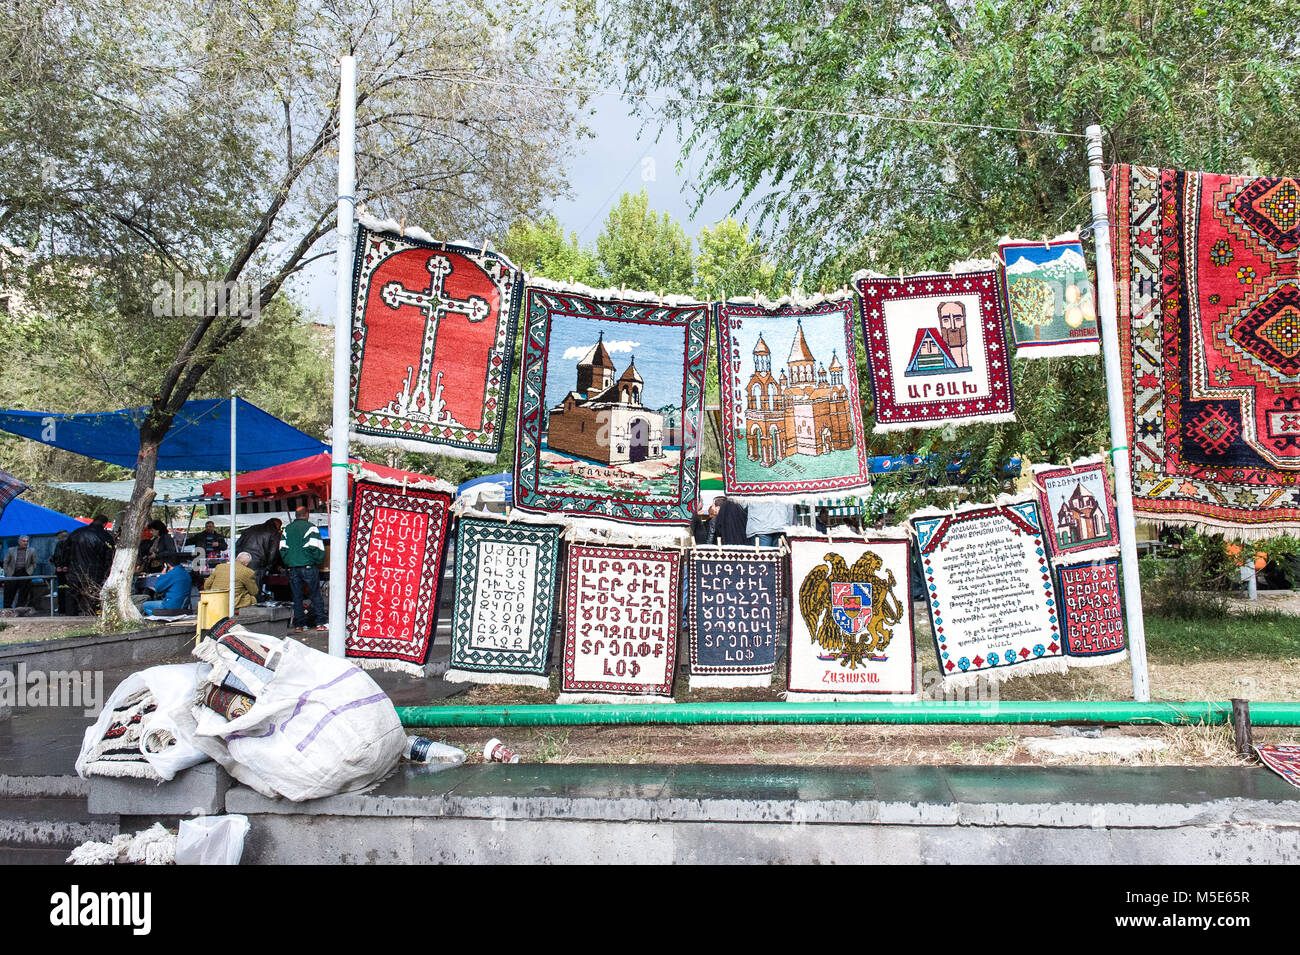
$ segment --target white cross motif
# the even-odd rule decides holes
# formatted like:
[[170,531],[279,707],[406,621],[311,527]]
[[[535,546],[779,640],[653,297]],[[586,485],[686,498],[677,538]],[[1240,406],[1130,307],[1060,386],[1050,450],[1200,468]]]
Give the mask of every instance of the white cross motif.
[[436,382],[430,382],[436,336],[439,324],[450,313],[463,314],[470,323],[479,323],[491,314],[491,306],[483,297],[471,296],[463,300],[450,297],[444,291],[445,280],[454,269],[446,255],[432,253],[425,264],[431,276],[429,289],[418,291],[410,290],[397,281],[386,283],[380,291],[381,300],[392,309],[411,304],[422,312],[426,320],[419,371],[415,375],[413,366],[408,366],[401,390],[381,411],[401,417],[438,423],[457,424],[444,409],[442,371],[438,373]]

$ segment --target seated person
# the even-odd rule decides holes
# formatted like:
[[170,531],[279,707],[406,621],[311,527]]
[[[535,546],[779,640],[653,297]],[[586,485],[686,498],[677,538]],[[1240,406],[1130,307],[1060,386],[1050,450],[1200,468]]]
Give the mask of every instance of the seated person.
[[[255,605],[258,599],[258,586],[255,572],[251,568],[252,556],[247,552],[240,552],[234,561],[235,584],[235,606],[236,610]],[[203,591],[208,592],[228,592],[231,563],[227,562],[214,567],[204,584]]]
[[189,571],[184,565],[184,556],[174,551],[169,551],[160,558],[167,570],[156,581],[153,589],[156,599],[143,602],[142,611],[147,616],[152,616],[156,612],[164,608],[189,610],[192,583]]

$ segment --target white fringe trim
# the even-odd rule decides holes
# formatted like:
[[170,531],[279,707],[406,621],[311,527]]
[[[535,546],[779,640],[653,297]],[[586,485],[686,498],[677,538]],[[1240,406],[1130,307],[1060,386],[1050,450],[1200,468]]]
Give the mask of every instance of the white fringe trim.
[[[993,503],[982,502],[964,503],[951,508],[926,507],[912,513],[908,517],[909,521],[919,518],[939,517],[959,514],[965,512],[1014,505],[1037,502],[1037,497],[1032,493],[1027,491],[1013,494],[1000,494]],[[915,536],[909,527],[908,532],[910,536]]]
[[[349,469],[354,476],[359,479],[392,487],[403,487],[402,481],[372,470],[363,462],[355,465],[351,465]],[[405,486],[410,489],[425,490],[448,493],[455,499],[457,492],[457,486],[435,477],[430,476],[417,480],[408,480]],[[494,456],[488,460],[495,460]]]
[[1091,657],[1066,655],[1066,661],[1070,667],[1096,667],[1125,662],[1130,658],[1126,649],[1119,652]]
[[154,781],[160,783],[164,781],[163,777],[146,762],[140,761],[109,761],[97,760],[86,764],[83,776],[97,775],[106,777],[123,778],[129,777]]
[[568,692],[559,694],[555,702],[560,705],[575,704],[632,704],[636,705],[655,704],[674,704],[675,700],[670,697],[654,695],[629,695],[607,694],[584,692]]
[[403,661],[388,659],[365,657],[356,657],[348,655],[346,659],[364,670],[379,670],[400,673],[422,679],[426,677],[426,667]]
[[494,463],[500,451],[478,451],[433,441],[424,441],[388,436],[380,436],[352,431],[350,435],[352,442],[373,447],[394,449],[428,455],[437,455],[485,463]]
[[757,492],[727,491],[724,495],[730,499],[747,503],[787,503],[792,504],[809,503],[814,504],[826,501],[832,502],[851,497],[871,497],[873,485],[869,482],[864,484],[815,492]]
[[795,308],[810,308],[827,303],[853,302],[855,297],[852,289],[840,289],[830,292],[805,296],[801,289],[795,288],[790,293],[775,300],[771,300],[762,295],[755,296],[727,296],[720,304],[723,308],[729,305],[740,306],[756,306],[766,309],[775,310],[787,306]]
[[710,303],[696,299],[692,296],[671,294],[661,295],[651,292],[629,289],[596,289],[580,283],[568,283],[558,282],[526,274],[526,282],[528,287],[552,292],[576,294],[591,298],[609,301],[624,301],[645,304],[654,304],[671,307],[705,306]]
[[459,247],[472,250],[478,250],[480,254],[486,251],[492,251],[513,270],[520,271],[504,254],[495,250],[490,240],[479,244],[470,239],[447,240],[435,238],[425,230],[409,224],[404,227],[401,223],[393,219],[379,219],[369,215],[364,210],[364,204],[358,204],[355,221],[371,232],[388,233],[400,239],[408,238],[434,244]]
[[549,678],[545,676],[504,672],[483,672],[458,669],[453,667],[447,670],[442,677],[446,682],[527,686],[545,689],[549,687]]
[[[1075,231],[1069,231],[1058,235],[1049,240],[1048,243],[1077,242],[1081,241],[1079,233]],[[1033,240],[1026,238],[1013,238],[1007,235],[1003,235],[997,242],[998,247],[1006,243],[1027,243],[1040,244],[1043,240]]]
[[1098,340],[1058,343],[1047,343],[1040,345],[1029,343],[1017,344],[1012,341],[1015,357],[1028,359],[1064,357],[1075,357],[1096,356],[1100,354],[1100,344]]
[[490,522],[504,527],[513,524],[523,524],[555,527],[567,530],[572,523],[563,516],[530,513],[510,507],[503,513],[480,510],[458,502],[453,507],[454,516]]
[[1049,463],[1032,463],[1032,472],[1035,477],[1044,472],[1053,471],[1059,471],[1067,469],[1076,469],[1088,465],[1092,465],[1105,462],[1106,456],[1102,454],[1096,454],[1077,459],[1067,464],[1062,465]]
[[1189,527],[1207,529],[1212,532],[1224,534],[1226,538],[1244,541],[1257,541],[1284,535],[1300,537],[1300,521],[1281,521],[1261,526],[1242,526],[1226,520],[1216,518],[1196,516],[1183,517],[1179,516],[1171,517],[1162,511],[1159,515],[1144,513],[1140,510],[1140,499],[1135,496],[1134,503],[1135,518],[1140,522],[1152,524],[1158,528],[1171,527]]
[[688,688],[692,690],[698,689],[759,688],[770,687],[772,680],[772,672],[767,674],[747,675],[690,674],[688,678]]
[[[839,541],[854,543],[865,543],[870,539],[906,540],[914,536],[907,527],[868,528],[862,533],[839,526],[830,527],[826,532],[819,532],[812,528],[797,526],[785,528],[784,534],[791,539]],[[947,509],[933,513],[946,515],[950,513]]]
[[606,546],[645,546],[665,548],[689,548],[693,542],[693,538],[687,528],[676,529],[660,526],[639,530],[632,526],[608,521],[596,521],[568,518],[565,540],[572,543]]
[[964,673],[944,674],[942,678],[943,689],[965,689],[975,686],[982,679],[991,684],[1018,677],[1042,674],[1063,674],[1067,672],[1067,664],[1064,657],[1052,657],[1027,661],[1007,667],[1003,666],[989,669],[974,670]]
[[928,430],[982,424],[1014,423],[1016,419],[1015,413],[1003,413],[1001,414],[959,417],[927,422],[913,421],[897,423],[882,423],[878,421],[873,425],[872,433],[880,434],[913,430]]
[[832,694],[810,693],[794,690],[789,690],[781,694],[782,699],[787,702],[829,703],[850,702],[868,702],[875,701],[897,703],[916,702],[919,698],[919,693],[906,693],[890,694],[886,693],[870,694],[865,693],[857,694]]
[[1120,549],[1113,547],[1105,547],[1076,552],[1057,555],[1052,555],[1051,562],[1055,568],[1070,567],[1077,565],[1097,563],[1117,557]]
[[859,270],[850,277],[850,284],[855,287],[859,281],[866,279],[871,280],[889,280],[906,282],[910,280],[983,271],[995,271],[999,265],[994,259],[970,259],[951,263],[947,271],[906,272],[902,274],[888,274],[867,270]]

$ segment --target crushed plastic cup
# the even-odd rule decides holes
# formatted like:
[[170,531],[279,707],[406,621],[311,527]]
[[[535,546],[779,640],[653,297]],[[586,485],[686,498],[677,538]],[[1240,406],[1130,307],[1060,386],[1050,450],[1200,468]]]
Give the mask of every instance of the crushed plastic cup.
[[519,754],[507,747],[500,739],[492,738],[485,745],[483,751],[484,760],[489,762],[516,763],[520,761]]

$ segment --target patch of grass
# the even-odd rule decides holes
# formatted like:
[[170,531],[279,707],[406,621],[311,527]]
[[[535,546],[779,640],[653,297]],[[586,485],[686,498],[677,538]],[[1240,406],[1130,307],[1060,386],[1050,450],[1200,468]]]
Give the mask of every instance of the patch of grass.
[[1176,618],[1149,614],[1144,618],[1149,651],[1179,659],[1217,657],[1266,656],[1275,657],[1300,657],[1300,618],[1276,611],[1253,611],[1244,613],[1197,619]]
[[982,747],[984,751],[996,756],[1006,756],[1018,746],[1018,738],[1009,734],[983,743]]
[[544,731],[539,734],[537,740],[537,747],[533,755],[535,761],[544,763],[569,758],[571,754],[569,747],[569,735],[568,731],[558,732]]

